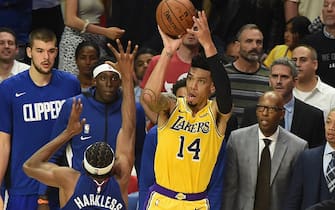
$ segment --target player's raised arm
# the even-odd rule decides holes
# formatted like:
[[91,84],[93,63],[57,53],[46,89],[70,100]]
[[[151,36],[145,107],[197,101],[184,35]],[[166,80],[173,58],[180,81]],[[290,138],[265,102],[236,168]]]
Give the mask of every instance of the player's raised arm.
[[47,162],[50,158],[60,147],[71,139],[75,135],[80,133],[85,122],[85,119],[80,121],[80,115],[82,111],[82,106],[81,102],[74,99],[72,106],[71,114],[69,120],[67,127],[64,131],[51,141],[45,145],[36,152],[24,163],[23,168],[24,172],[29,176],[47,185],[57,187],[64,187],[64,181],[59,179],[59,173],[64,177],[67,175],[71,176],[72,173],[76,172],[75,170],[67,167],[60,167],[53,163]]
[[198,17],[193,17],[194,23],[194,27],[191,29],[187,29],[188,33],[194,34],[198,39],[200,43],[204,49],[206,57],[207,57],[211,72],[211,76],[216,90],[216,103],[212,103],[217,105],[215,110],[217,110],[219,114],[224,117],[218,117],[219,121],[218,125],[220,129],[221,125],[224,125],[224,129],[229,118],[232,107],[232,100],[230,84],[229,78],[217,53],[217,50],[212,40],[208,24],[206,15],[204,11],[198,11]]
[[121,74],[122,80],[123,100],[121,108],[122,116],[122,123],[121,128],[118,134],[116,148],[116,155],[115,176],[118,180],[123,198],[127,204],[128,193],[127,189],[129,180],[134,162],[135,156],[134,152],[135,142],[136,120],[136,112],[134,90],[133,79],[134,57],[138,48],[137,44],[131,53],[131,42],[129,41],[125,52],[119,40],[117,39],[118,51],[110,45],[109,46],[117,60],[115,67]]
[[167,35],[158,28],[162,39],[164,47],[160,57],[143,90],[141,95],[142,99],[149,107],[153,111],[157,113],[164,111],[169,112],[171,107],[173,107],[170,102],[171,102],[168,96],[161,94],[161,90],[165,76],[168,72],[166,71],[169,63],[173,55],[176,51],[180,45],[182,40],[181,38],[175,39],[172,38]]

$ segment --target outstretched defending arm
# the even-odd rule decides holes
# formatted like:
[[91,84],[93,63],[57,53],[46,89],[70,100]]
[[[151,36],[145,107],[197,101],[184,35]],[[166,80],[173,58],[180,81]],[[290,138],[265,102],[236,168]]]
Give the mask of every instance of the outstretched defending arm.
[[76,170],[65,167],[60,167],[57,165],[48,161],[53,154],[64,144],[70,140],[73,136],[80,133],[85,122],[85,119],[80,121],[80,115],[82,111],[82,105],[79,99],[77,102],[74,98],[71,113],[67,127],[64,131],[51,141],[45,145],[36,152],[24,163],[23,168],[24,172],[29,176],[47,185],[57,187],[63,187],[64,185],[63,180],[59,180],[56,173],[60,173],[59,169],[63,171],[65,177],[65,173],[69,174],[68,172]]
[[135,148],[136,114],[135,99],[134,92],[133,79],[134,57],[138,48],[137,44],[131,53],[131,43],[129,40],[127,48],[125,52],[121,44],[119,39],[117,39],[117,43],[119,52],[114,48],[110,44],[109,46],[117,60],[117,64],[110,63],[108,64],[114,65],[117,70],[121,73],[122,77],[122,87],[123,93],[122,95],[123,99],[121,108],[122,116],[122,126],[118,134],[116,148],[116,155],[115,176],[118,180],[123,198],[127,205],[128,193],[127,189],[132,168],[134,164],[135,155],[134,146]]

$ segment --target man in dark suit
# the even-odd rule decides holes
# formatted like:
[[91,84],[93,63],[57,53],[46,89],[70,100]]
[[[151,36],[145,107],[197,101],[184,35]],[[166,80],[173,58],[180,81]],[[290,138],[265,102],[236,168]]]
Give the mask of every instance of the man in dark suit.
[[332,154],[335,150],[335,107],[329,113],[326,121],[325,128],[326,144],[322,146],[308,150],[302,153],[297,162],[292,177],[292,179],[289,191],[289,196],[287,200],[285,210],[304,210],[309,207],[322,201],[328,200],[335,196],[334,186],[328,186],[328,180],[332,180],[328,174],[330,170],[327,169],[330,168],[335,169],[331,166],[332,158],[335,158]]
[[[325,139],[324,132],[324,119],[322,111],[301,101],[293,96],[293,90],[297,77],[297,70],[293,62],[286,58],[279,58],[273,62],[270,68],[269,82],[274,91],[282,95],[284,99],[285,116],[282,125],[285,129],[300,137],[308,142],[310,148],[316,147],[322,145]],[[245,127],[257,123],[256,114],[256,107],[250,107],[245,110],[242,120],[241,127]]]
[[[278,126],[280,121],[284,117],[283,100],[280,94],[274,91],[270,91],[261,96],[258,102],[257,109],[257,114],[258,124],[232,131],[227,144],[224,181],[223,210],[252,210],[250,209],[282,210],[288,189],[295,162],[301,152],[308,147],[307,142]],[[267,172],[267,194],[258,194],[259,183],[263,180],[258,178],[265,174],[260,173],[263,160],[263,153],[266,147],[269,154],[267,160],[271,162]],[[258,200],[262,203],[268,202],[268,206],[261,208],[257,208]]]
[[306,209],[307,210],[334,210],[335,208],[335,199],[330,199],[332,200],[326,200],[312,206]]

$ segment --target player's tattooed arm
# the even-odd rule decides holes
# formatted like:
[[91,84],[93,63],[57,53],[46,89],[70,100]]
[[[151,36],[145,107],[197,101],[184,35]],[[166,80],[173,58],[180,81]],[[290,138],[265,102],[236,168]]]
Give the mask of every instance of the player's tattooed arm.
[[158,113],[162,111],[169,112],[172,105],[174,105],[176,102],[177,101],[175,96],[173,94],[165,93],[159,93],[158,95],[154,93],[155,92],[150,89],[146,88],[144,88],[142,92],[142,95],[143,99],[145,102],[153,112]]

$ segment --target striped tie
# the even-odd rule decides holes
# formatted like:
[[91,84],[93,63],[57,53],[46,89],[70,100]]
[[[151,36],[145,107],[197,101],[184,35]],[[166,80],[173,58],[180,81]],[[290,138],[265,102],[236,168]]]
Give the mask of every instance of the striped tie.
[[329,191],[330,191],[331,194],[335,188],[335,152],[330,153],[332,154],[332,158],[327,168],[326,175],[326,179]]

